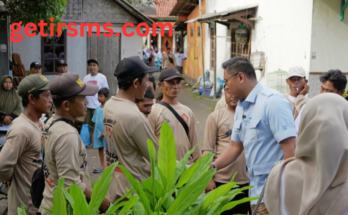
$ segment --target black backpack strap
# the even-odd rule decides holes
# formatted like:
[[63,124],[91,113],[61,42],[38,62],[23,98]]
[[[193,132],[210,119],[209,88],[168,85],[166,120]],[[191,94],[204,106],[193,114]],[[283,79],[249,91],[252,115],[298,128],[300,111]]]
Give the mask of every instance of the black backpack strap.
[[177,112],[167,103],[163,101],[161,101],[158,103],[168,108],[174,115],[181,124],[185,130],[186,133],[189,138],[189,128],[187,124]]

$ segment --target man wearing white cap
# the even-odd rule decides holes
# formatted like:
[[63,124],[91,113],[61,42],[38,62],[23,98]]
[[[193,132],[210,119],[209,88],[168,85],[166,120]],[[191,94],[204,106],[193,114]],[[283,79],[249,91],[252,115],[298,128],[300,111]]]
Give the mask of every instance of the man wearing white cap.
[[306,80],[306,74],[305,70],[301,67],[300,66],[290,67],[286,81],[290,89],[290,93],[288,93],[284,95],[288,101],[289,101],[293,108],[293,115],[295,122],[296,133],[298,134],[299,127],[300,123],[301,115],[303,109],[309,98],[305,97],[309,90],[308,80]]

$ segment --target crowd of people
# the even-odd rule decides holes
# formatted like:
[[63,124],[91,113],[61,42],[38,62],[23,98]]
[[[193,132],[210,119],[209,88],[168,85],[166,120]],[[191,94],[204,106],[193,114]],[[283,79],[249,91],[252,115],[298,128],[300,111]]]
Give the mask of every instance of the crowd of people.
[[[32,74],[24,78],[19,85],[17,92],[12,86],[12,78],[8,76],[1,77],[0,108],[6,114],[0,119],[2,124],[10,128],[6,132],[6,143],[0,154],[0,179],[9,189],[8,198],[9,214],[17,214],[17,207],[24,203],[27,214],[49,214],[42,207],[52,209],[54,191],[60,178],[65,178],[64,186],[68,188],[74,183],[83,190],[87,200],[91,198],[92,191],[87,168],[87,150],[80,136],[80,124],[88,124],[92,142],[91,146],[98,149],[101,166],[92,172],[101,173],[107,165],[118,162],[128,170],[138,182],[150,177],[151,171],[147,140],[151,140],[158,151],[161,125],[165,120],[172,129],[175,141],[177,159],[180,160],[187,152],[196,147],[189,159],[187,165],[191,165],[209,152],[216,153],[209,168],[217,168],[216,173],[204,192],[209,192],[229,182],[236,171],[235,181],[242,188],[250,185],[254,187],[235,196],[234,200],[260,196],[260,200],[242,204],[223,213],[226,214],[249,214],[256,209],[258,214],[290,215],[325,214],[335,215],[348,214],[348,207],[345,201],[348,196],[347,145],[344,140],[348,137],[348,103],[343,97],[347,83],[346,76],[339,70],[330,70],[321,76],[321,95],[308,99],[309,86],[305,70],[298,66],[290,68],[286,81],[290,89],[289,93],[283,95],[277,91],[266,87],[257,81],[255,71],[249,60],[243,57],[235,57],[223,63],[225,95],[219,100],[214,111],[207,118],[204,134],[203,149],[197,147],[198,142],[195,127],[196,122],[194,112],[178,100],[183,78],[180,72],[174,67],[167,67],[160,72],[158,84],[151,74],[158,72],[158,68],[146,65],[138,56],[124,58],[118,63],[115,73],[119,90],[116,96],[110,96],[106,77],[100,73],[98,61],[91,59],[87,61],[89,74],[82,80],[77,74],[68,72],[66,61],[57,64],[62,72],[50,82],[40,73],[40,64],[34,61]],[[131,189],[131,185],[119,167],[115,169],[109,191],[110,199],[105,198],[100,208],[100,212],[106,211],[110,204],[124,195]],[[33,204],[30,190],[33,174],[39,167],[43,167],[45,178],[45,187],[41,204],[39,209]],[[155,89],[160,88],[161,96],[155,100]],[[44,123],[41,119],[43,114],[50,118]]]

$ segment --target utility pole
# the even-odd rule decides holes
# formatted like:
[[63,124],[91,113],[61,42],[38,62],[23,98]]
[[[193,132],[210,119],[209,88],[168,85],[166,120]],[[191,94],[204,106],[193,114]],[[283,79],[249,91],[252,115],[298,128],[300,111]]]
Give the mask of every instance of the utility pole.
[[[202,22],[200,22],[200,29],[201,33],[200,31],[201,43],[201,49],[202,61],[203,77],[203,96],[205,96],[205,78],[204,63],[204,59],[203,44],[203,31]],[[202,15],[202,9],[201,0],[199,0],[199,8],[200,18]]]

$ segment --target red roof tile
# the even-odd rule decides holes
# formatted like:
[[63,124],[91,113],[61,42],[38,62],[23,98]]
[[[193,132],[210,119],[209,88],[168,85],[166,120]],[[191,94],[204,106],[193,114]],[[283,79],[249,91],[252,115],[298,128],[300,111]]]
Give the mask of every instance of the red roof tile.
[[177,16],[169,16],[170,13],[176,4],[177,2],[177,0],[154,0],[156,10],[157,14],[158,15],[147,15],[148,17],[157,18],[174,18]]

